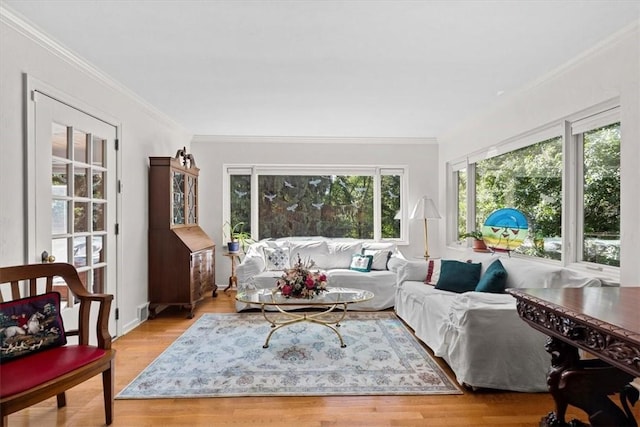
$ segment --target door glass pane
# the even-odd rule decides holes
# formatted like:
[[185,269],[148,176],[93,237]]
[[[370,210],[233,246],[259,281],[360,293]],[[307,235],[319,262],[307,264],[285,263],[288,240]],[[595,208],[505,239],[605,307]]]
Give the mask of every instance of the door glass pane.
[[[83,267],[88,265],[87,256],[87,242],[89,238],[85,236],[80,237],[75,237],[73,240],[73,265],[76,267]],[[89,256],[91,253],[89,250]]]
[[74,204],[74,232],[89,232],[89,216],[91,212],[89,209],[89,202],[79,202],[75,201]]
[[105,267],[100,267],[102,268],[97,268],[93,269],[93,286],[92,293],[104,293],[105,273]]
[[52,254],[55,258],[55,262],[69,262],[68,253],[68,246],[69,238],[53,238],[52,241]]
[[92,239],[92,254],[91,261],[92,265],[105,262],[105,255],[106,251],[104,250],[105,246],[105,238],[104,234],[99,236],[94,236]]
[[87,159],[88,151],[88,135],[84,132],[74,129],[73,134],[73,139],[74,161],[84,163],[88,163],[88,157]]
[[52,195],[57,196],[66,196],[68,193],[68,165],[54,160],[52,163]]
[[78,197],[89,197],[88,188],[88,178],[89,168],[76,166],[74,169],[74,195]]
[[98,203],[94,202],[93,207],[93,231],[105,231],[105,213],[106,203]]
[[52,202],[52,235],[61,234],[65,234],[69,232],[68,225],[68,208],[70,202],[63,200],[57,200],[53,199]]
[[104,166],[104,152],[106,144],[105,145],[105,140],[94,135],[92,143],[93,144],[92,149],[92,164],[95,166]]
[[68,158],[68,148],[67,127],[63,125],[54,122],[52,125],[52,155],[56,157],[64,158]]
[[104,180],[105,176],[104,172],[94,171],[92,181],[92,198],[103,199],[105,198],[104,185]]
[[82,284],[85,288],[86,289],[90,290],[91,288],[87,286],[88,282],[89,274],[90,270],[85,270],[83,271],[79,271],[78,273],[80,280]]

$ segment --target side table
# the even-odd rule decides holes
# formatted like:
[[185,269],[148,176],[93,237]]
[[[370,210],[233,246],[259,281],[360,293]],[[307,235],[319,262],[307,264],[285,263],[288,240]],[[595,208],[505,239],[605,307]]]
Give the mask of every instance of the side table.
[[229,277],[228,286],[224,290],[225,293],[231,288],[235,285],[237,290],[237,278],[235,270],[236,266],[236,260],[240,261],[239,253],[231,253],[227,252],[227,253],[222,254],[230,259],[231,263],[231,276]]

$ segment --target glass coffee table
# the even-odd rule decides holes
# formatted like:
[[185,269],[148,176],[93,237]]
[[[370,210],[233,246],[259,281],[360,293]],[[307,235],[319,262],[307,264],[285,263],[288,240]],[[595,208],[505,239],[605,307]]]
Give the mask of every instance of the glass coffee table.
[[[273,289],[267,289],[240,291],[236,294],[236,299],[241,302],[259,305],[263,315],[273,328],[268,335],[262,348],[268,348],[271,336],[280,328],[300,322],[310,322],[326,326],[338,335],[342,349],[347,346],[337,328],[346,315],[348,305],[371,300],[374,296],[373,292],[359,289],[334,287],[330,287],[324,292],[310,299],[302,298],[286,298],[280,292]],[[307,312],[299,312],[293,311],[303,307],[319,308],[319,311]],[[266,307],[274,307],[276,311],[267,311]]]

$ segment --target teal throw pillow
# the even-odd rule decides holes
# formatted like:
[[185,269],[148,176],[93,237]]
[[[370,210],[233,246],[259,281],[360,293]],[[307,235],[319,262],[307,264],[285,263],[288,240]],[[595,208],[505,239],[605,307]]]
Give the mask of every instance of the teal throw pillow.
[[435,287],[437,289],[460,293],[475,290],[481,275],[481,263],[464,262],[453,260],[442,260],[439,279]]
[[506,280],[508,274],[500,260],[496,259],[487,269],[474,290],[480,292],[499,293],[504,293],[506,286]]

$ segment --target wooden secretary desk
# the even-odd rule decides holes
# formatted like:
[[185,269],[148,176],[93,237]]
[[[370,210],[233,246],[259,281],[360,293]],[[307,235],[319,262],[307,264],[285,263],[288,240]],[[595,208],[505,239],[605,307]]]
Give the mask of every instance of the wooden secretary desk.
[[199,169],[196,167],[194,157],[183,149],[178,151],[175,157],[150,157],[149,182],[148,286],[149,302],[149,318],[154,318],[158,312],[170,305],[178,305],[189,309],[188,317],[193,318],[196,303],[202,300],[207,291],[211,291],[216,296],[217,287],[214,282],[215,278],[215,244],[198,225],[198,181]]

